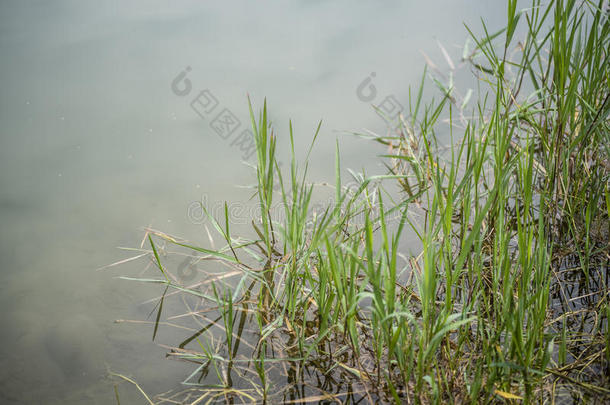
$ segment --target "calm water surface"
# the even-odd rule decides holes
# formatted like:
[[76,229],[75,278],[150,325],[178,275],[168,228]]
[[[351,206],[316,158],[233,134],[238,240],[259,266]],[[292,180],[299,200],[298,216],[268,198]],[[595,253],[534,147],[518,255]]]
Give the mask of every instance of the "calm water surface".
[[[343,133],[367,128],[385,132],[385,125],[370,106],[391,97],[406,106],[408,85],[418,83],[424,64],[422,49],[443,69],[448,68],[436,43],[438,39],[457,61],[466,37],[463,20],[478,28],[480,16],[493,28],[505,17],[502,2],[460,0],[451,2],[293,1],[178,2],[4,1],[0,3],[0,300],[0,403],[113,403],[114,394],[107,370],[131,375],[151,394],[174,388],[192,367],[164,359],[165,349],[151,342],[152,326],[113,322],[117,319],[145,319],[154,307],[144,302],[160,293],[157,289],[116,279],[116,275],[141,275],[145,262],[97,271],[99,267],[132,256],[116,246],[138,246],[147,225],[206,244],[204,229],[188,216],[189,203],[205,198],[211,203],[222,201],[247,201],[252,191],[235,186],[254,183],[253,171],[241,161],[251,161],[243,133],[248,127],[247,92],[258,106],[266,96],[284,151],[288,145],[285,137],[289,117],[294,121],[299,151],[306,149],[319,119],[325,120],[310,169],[313,181],[332,180],[335,139],[340,139],[344,167],[383,173],[371,144]],[[131,388],[120,386],[124,404],[143,401]],[[173,343],[171,334],[164,332],[165,343]],[[374,89],[367,84],[357,91],[368,77]]]

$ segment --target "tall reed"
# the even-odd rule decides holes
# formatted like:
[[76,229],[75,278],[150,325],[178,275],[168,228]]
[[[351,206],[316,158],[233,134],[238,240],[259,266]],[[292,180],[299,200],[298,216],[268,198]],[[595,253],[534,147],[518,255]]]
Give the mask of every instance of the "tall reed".
[[[216,372],[225,399],[276,401],[299,398],[305,401],[364,397],[368,400],[407,403],[488,403],[522,400],[527,403],[551,401],[565,391],[575,400],[605,400],[609,398],[608,277],[610,217],[610,66],[610,23],[602,2],[557,0],[545,6],[534,0],[530,8],[518,10],[516,0],[508,0],[506,27],[493,33],[484,25],[482,38],[470,31],[475,48],[465,50],[464,59],[486,87],[480,89],[471,112],[453,85],[434,78],[441,91],[440,100],[422,101],[424,77],[406,115],[399,118],[397,134],[373,137],[387,147],[388,174],[380,176],[353,175],[357,188],[342,187],[339,146],[336,151],[335,202],[320,213],[310,214],[314,188],[306,179],[309,150],[302,167],[296,155],[293,130],[290,125],[291,164],[286,174],[275,157],[278,139],[269,124],[266,101],[258,117],[250,107],[258,160],[256,171],[260,215],[252,223],[257,239],[231,238],[226,208],[223,228],[210,214],[209,219],[228,245],[218,250],[200,248],[160,232],[149,231],[162,241],[193,249],[240,272],[240,281],[209,293],[179,285],[161,260],[150,235],[151,253],[164,279],[147,280],[202,298],[219,313],[222,324],[213,323],[188,341],[199,342],[202,353],[175,351],[176,356],[200,363],[196,373],[207,375],[207,369],[224,364],[225,373]],[[256,329],[249,338],[252,350],[243,350],[244,340],[234,330],[238,312]],[[410,257],[401,238],[407,232],[417,236],[423,250]],[[224,356],[211,353],[216,329],[224,329]],[[272,221],[274,193],[281,201],[283,219]],[[318,394],[306,395],[299,387],[318,385]],[[392,200],[392,187],[401,190],[401,201]],[[329,393],[325,384],[338,385],[334,395]],[[289,385],[274,385],[288,377]],[[446,154],[441,151],[443,143],[450,145]],[[160,305],[155,328],[160,324]]]

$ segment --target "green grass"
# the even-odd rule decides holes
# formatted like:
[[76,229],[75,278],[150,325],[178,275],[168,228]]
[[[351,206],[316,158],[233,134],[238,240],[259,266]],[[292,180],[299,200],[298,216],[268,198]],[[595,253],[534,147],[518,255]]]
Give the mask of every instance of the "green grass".
[[[191,349],[176,348],[171,355],[199,364],[186,381],[190,388],[182,393],[192,399],[275,403],[285,401],[364,400],[403,403],[455,403],[550,402],[563,400],[610,401],[610,347],[608,285],[610,214],[610,70],[608,59],[610,24],[602,2],[553,1],[547,6],[535,0],[530,8],[518,11],[514,0],[508,2],[506,28],[477,37],[471,31],[474,48],[464,54],[480,84],[471,112],[452,85],[433,80],[440,88],[440,99],[423,103],[424,77],[394,135],[374,137],[391,151],[382,156],[390,172],[382,176],[361,176],[356,190],[342,187],[339,146],[336,153],[335,204],[312,216],[313,186],[307,182],[307,162],[299,164],[290,125],[291,165],[283,172],[276,158],[277,139],[268,120],[266,103],[258,115],[250,108],[259,161],[256,169],[259,218],[251,224],[257,237],[251,240],[231,236],[228,211],[220,221],[209,215],[209,220],[227,245],[219,250],[200,248],[159,232],[149,234],[152,258],[163,278],[147,280],[205,300],[210,316],[192,315],[204,328],[188,339]],[[241,273],[238,282],[213,284],[208,291],[182,286],[163,263],[152,237],[199,252]],[[400,238],[407,232],[417,236],[423,249],[412,257]],[[449,118],[449,152],[441,154],[442,138],[436,134],[448,128],[439,121]],[[284,211],[281,222],[271,220],[274,197],[279,200]],[[163,300],[159,301],[154,336],[162,316]],[[401,200],[392,199],[392,189],[400,189]]]

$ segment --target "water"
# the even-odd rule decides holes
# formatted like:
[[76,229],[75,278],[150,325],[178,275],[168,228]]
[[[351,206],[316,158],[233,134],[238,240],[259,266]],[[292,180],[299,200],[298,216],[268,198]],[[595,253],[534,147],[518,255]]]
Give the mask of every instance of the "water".
[[[246,92],[258,107],[266,96],[284,151],[288,118],[293,120],[300,152],[307,147],[319,119],[325,120],[310,170],[313,181],[332,180],[335,139],[340,140],[344,166],[382,173],[370,143],[342,134],[367,128],[385,132],[385,125],[370,106],[392,96],[406,106],[408,84],[418,84],[424,63],[422,49],[443,69],[448,68],[436,43],[437,38],[457,61],[466,36],[462,20],[478,28],[481,16],[490,27],[499,27],[505,17],[502,3],[459,1],[451,2],[394,1],[385,3],[336,1],[194,2],[95,2],[73,1],[0,3],[0,85],[0,300],[1,306],[0,403],[112,403],[115,394],[105,371],[110,370],[130,375],[152,394],[171,388],[191,369],[188,365],[164,359],[165,350],[151,342],[152,326],[113,322],[117,319],[146,319],[153,306],[142,302],[160,293],[157,289],[116,279],[119,274],[138,275],[144,267],[143,261],[101,271],[94,269],[134,255],[115,247],[138,246],[146,225],[206,243],[205,233],[188,215],[189,203],[205,198],[209,201],[247,201],[252,192],[235,186],[253,184],[254,176],[242,160],[254,161],[239,145],[241,132],[248,128]],[[220,111],[240,121],[234,133],[217,132],[210,125]],[[121,385],[121,398],[127,403],[142,401],[135,390]],[[187,68],[191,91],[183,80],[173,81]],[[197,98],[198,112],[190,105]]]

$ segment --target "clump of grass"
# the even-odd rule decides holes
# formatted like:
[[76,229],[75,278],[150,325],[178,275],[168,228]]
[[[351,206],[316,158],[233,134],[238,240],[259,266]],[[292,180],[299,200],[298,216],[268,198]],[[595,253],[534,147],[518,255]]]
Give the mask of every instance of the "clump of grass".
[[[353,176],[359,185],[354,189],[342,187],[339,147],[336,153],[335,204],[311,216],[313,186],[307,183],[307,163],[299,165],[290,126],[291,165],[285,174],[275,156],[277,139],[268,123],[266,102],[258,118],[250,107],[258,156],[256,193],[260,208],[259,218],[251,224],[257,237],[251,240],[231,236],[227,208],[221,225],[211,214],[208,218],[227,245],[219,250],[197,247],[172,236],[150,230],[151,255],[164,278],[149,280],[201,299],[202,307],[188,313],[202,328],[170,352],[172,356],[199,364],[187,381],[189,398],[253,401],[378,401],[402,403],[487,403],[507,401],[550,402],[562,396],[591,401],[609,399],[610,356],[608,282],[610,214],[610,82],[609,64],[610,24],[601,2],[556,1],[519,11],[513,0],[508,2],[506,28],[472,39],[476,47],[464,56],[482,84],[477,103],[470,114],[452,86],[441,84],[441,100],[422,104],[423,84],[410,104],[408,117],[401,116],[396,135],[374,137],[389,148],[387,176]],[[197,251],[239,275],[235,283],[211,283],[211,291],[181,285],[163,263],[151,235],[164,242]],[[410,257],[400,239],[407,230],[418,236],[422,253]],[[443,155],[438,134],[440,117],[449,117],[449,150]],[[283,220],[272,221],[273,196],[282,200]],[[386,190],[396,185],[403,192],[397,203]],[[162,316],[159,304],[154,334]]]

